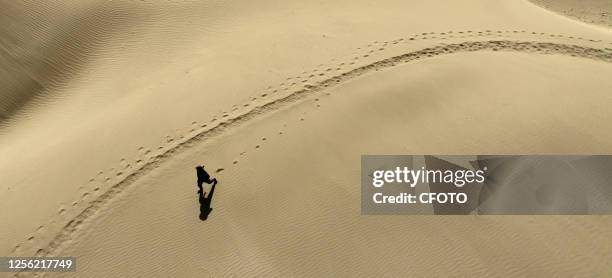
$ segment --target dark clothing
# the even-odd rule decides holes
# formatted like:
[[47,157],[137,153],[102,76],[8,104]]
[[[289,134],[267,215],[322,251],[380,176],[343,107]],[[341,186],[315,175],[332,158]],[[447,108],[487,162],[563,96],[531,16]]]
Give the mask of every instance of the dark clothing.
[[206,172],[202,166],[197,166],[196,169],[198,180],[208,180],[210,179],[210,175]]
[[203,190],[202,185],[203,183],[212,184],[216,184],[217,182],[217,180],[215,178],[211,179],[210,175],[206,172],[202,166],[198,166],[196,167],[197,181],[197,185],[200,191],[202,191]]

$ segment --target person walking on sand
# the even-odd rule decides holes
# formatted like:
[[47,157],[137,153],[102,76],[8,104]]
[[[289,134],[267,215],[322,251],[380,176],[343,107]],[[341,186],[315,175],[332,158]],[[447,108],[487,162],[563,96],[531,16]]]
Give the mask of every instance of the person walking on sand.
[[203,165],[201,166],[197,166],[196,169],[197,179],[197,183],[198,189],[199,187],[198,193],[202,193],[203,189],[202,184],[204,183],[216,185],[217,183],[216,177],[211,179],[211,178],[209,174],[204,170],[204,166]]

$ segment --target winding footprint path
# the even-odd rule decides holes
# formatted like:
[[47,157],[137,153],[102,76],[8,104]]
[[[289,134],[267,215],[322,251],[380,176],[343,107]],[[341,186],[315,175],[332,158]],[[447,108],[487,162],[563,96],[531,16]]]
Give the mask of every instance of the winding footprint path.
[[[463,52],[490,51],[499,51],[563,55],[590,59],[609,63],[612,62],[612,43],[575,37],[518,30],[512,31],[486,31],[467,31],[436,33],[423,33],[390,41],[376,41],[359,48],[345,61],[334,61],[333,65],[320,65],[315,69],[297,76],[287,78],[286,82],[266,88],[266,92],[250,97],[247,103],[232,106],[232,113],[224,112],[203,124],[193,121],[188,132],[177,137],[167,137],[167,146],[160,146],[156,152],[142,147],[138,149],[146,158],[139,159],[132,163],[122,159],[119,166],[111,168],[118,180],[112,183],[109,177],[104,178],[102,171],[89,181],[94,182],[102,178],[107,187],[96,186],[92,191],[84,192],[81,199],[73,202],[73,209],[78,210],[73,217],[66,217],[66,209],[60,208],[59,212],[60,218],[50,221],[59,224],[62,228],[35,252],[36,256],[57,255],[76,233],[83,230],[85,221],[93,216],[110,202],[120,193],[140,178],[146,175],[176,154],[187,150],[196,144],[207,140],[259,117],[295,103],[313,94],[368,73],[431,57]],[[409,45],[414,41],[426,42],[431,46],[401,53],[401,46]],[[26,241],[17,245],[13,253],[17,253],[25,245],[32,242],[35,236],[30,234]],[[51,232],[41,225],[34,234]],[[337,72],[349,66],[355,67],[344,72]],[[399,55],[388,54],[399,51]]]

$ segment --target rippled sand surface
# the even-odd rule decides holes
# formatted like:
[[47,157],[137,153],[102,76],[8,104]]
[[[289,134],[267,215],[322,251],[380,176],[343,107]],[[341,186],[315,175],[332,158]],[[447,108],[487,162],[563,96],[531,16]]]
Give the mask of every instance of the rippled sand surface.
[[592,24],[594,24],[606,27],[612,27],[612,0],[530,0],[541,6],[564,15]]
[[[178,276],[449,276],[609,276],[612,218],[604,216],[476,217],[360,216],[359,166],[361,154],[612,154],[612,132],[607,127],[612,120],[612,33],[607,29],[553,13],[527,1],[422,1],[337,1],[320,3],[297,1],[209,1],[179,2],[83,1],[52,3],[0,1],[0,209],[1,233],[0,254],[19,256],[77,256],[79,272],[62,275],[83,277]],[[206,222],[198,220],[199,208],[194,167],[201,164],[220,181],[216,188],[212,213]]]

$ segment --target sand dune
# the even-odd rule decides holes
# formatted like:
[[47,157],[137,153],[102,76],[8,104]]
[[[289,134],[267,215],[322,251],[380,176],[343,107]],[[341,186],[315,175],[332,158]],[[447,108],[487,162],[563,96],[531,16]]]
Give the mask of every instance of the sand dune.
[[7,66],[2,69],[7,72],[0,81],[3,87],[7,89],[2,95],[3,99],[0,103],[0,114],[6,119],[33,101],[44,102],[46,98],[51,98],[55,96],[38,96],[44,93],[57,93],[70,79],[88,64],[100,46],[106,43],[116,30],[125,28],[138,20],[134,11],[130,11],[121,5],[109,5],[102,2],[51,3],[41,4],[34,1],[16,2],[8,1],[2,4],[4,15],[1,20],[0,32],[3,36],[2,58]]
[[546,8],[573,18],[589,23],[595,24],[607,27],[612,27],[612,1],[608,0],[553,0],[531,0],[533,2]]
[[[593,273],[607,273],[607,259],[592,257],[594,253],[604,254],[611,242],[603,236],[611,231],[610,218],[542,217],[489,218],[383,217],[361,217],[359,211],[359,153],[412,153],[416,152],[469,153],[479,151],[487,153],[598,153],[612,148],[612,137],[607,131],[586,128],[561,136],[568,127],[588,121],[598,126],[612,120],[612,115],[599,100],[606,97],[608,91],[597,87],[605,83],[612,70],[609,65],[591,61],[551,56],[486,52],[427,59],[369,75],[312,95],[291,108],[252,124],[248,123],[227,135],[219,135],[178,154],[179,159],[160,165],[111,202],[102,219],[93,221],[86,235],[69,234],[75,242],[61,252],[80,254],[86,272],[101,275],[113,274],[178,276],[200,273],[216,276],[238,275],[321,276],[331,272],[343,276],[357,273],[368,276],[383,272],[396,277],[408,272],[416,276],[455,273],[459,275],[580,275],[587,265]],[[218,188],[214,216],[206,227],[196,221],[198,204],[192,186],[193,181],[191,165],[197,164],[203,157],[228,167],[216,176],[222,181]],[[584,235],[558,232],[558,230],[586,229]],[[546,71],[542,76],[533,76],[523,68]],[[153,248],[153,259],[136,255]],[[546,109],[551,98],[561,109]],[[594,75],[583,73],[585,67],[600,72]],[[571,78],[586,80],[578,88]],[[583,144],[591,138],[598,138],[597,144]],[[168,253],[180,260],[164,261]],[[585,92],[579,99],[569,91]],[[509,253],[517,260],[502,260]],[[142,239],[152,229],[156,234]],[[111,265],[123,266],[108,272]],[[433,78],[432,72],[446,72]],[[554,249],[559,243],[567,248]],[[360,114],[359,121],[350,120]],[[567,80],[560,83],[549,80]]]
[[[83,1],[61,4],[3,2],[0,23],[1,121],[0,137],[1,209],[0,221],[13,224],[0,227],[2,255],[72,255],[79,258],[79,276],[340,276],[407,275],[574,276],[609,274],[607,250],[612,244],[605,236],[611,230],[610,217],[361,217],[359,210],[359,155],[369,153],[507,153],[536,154],[611,153],[612,135],[605,127],[611,120],[612,32],[551,13],[526,1],[479,1],[466,3],[455,1],[390,1],[375,5],[369,2],[339,1],[331,3],[271,2],[111,2]],[[211,220],[199,222],[193,166],[203,163],[221,182],[217,188]]]

